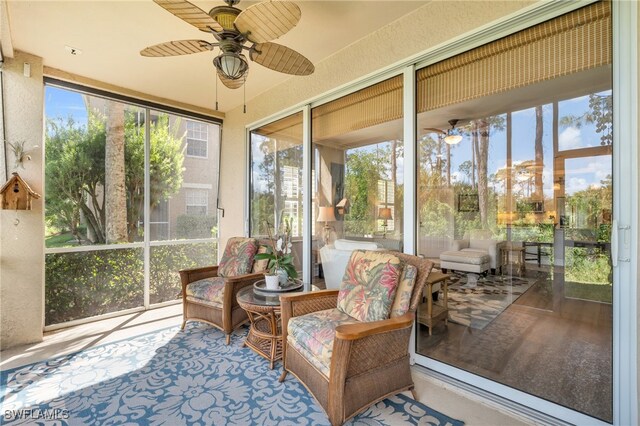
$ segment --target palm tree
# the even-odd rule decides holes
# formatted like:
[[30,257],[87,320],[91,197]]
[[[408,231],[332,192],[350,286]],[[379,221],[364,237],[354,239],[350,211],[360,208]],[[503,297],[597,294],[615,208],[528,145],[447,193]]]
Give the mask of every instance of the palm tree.
[[125,120],[124,109],[124,104],[107,100],[106,140],[105,151],[105,215],[106,221],[105,238],[107,243],[128,242],[127,215],[125,175],[125,133],[124,124]]

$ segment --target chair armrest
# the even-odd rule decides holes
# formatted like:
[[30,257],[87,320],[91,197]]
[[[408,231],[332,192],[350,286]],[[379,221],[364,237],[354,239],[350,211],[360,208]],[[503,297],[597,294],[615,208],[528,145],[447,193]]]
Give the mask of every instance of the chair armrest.
[[247,281],[252,281],[252,283],[259,280],[264,279],[264,273],[262,272],[257,272],[259,273],[255,273],[235,276],[228,277],[224,277],[226,283],[227,282],[231,282],[231,283]]
[[[344,385],[349,378],[378,369],[383,372],[386,365],[399,362],[409,361],[409,343],[415,314],[410,312],[402,316],[385,320],[366,323],[341,325],[336,328],[336,332],[331,360],[329,383],[329,393],[343,398]],[[381,373],[380,380],[384,380],[385,373]],[[375,353],[375,360],[371,357]]]
[[372,335],[406,328],[412,326],[414,319],[414,313],[407,313],[398,317],[372,322],[365,322],[354,324],[347,324],[336,327],[335,339],[352,340],[361,339]]
[[184,291],[187,285],[193,282],[203,279],[207,278],[216,277],[218,273],[218,265],[214,266],[211,266],[180,270],[179,272],[181,279],[183,290]]
[[450,250],[453,251],[458,251],[465,248],[469,248],[470,242],[469,240],[453,240],[451,243]]

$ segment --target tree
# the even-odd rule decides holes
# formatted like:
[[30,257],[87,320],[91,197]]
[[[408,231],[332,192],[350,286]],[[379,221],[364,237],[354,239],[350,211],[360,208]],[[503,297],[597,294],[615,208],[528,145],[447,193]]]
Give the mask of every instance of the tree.
[[128,242],[125,176],[125,132],[124,125],[125,117],[123,103],[111,101],[107,101],[105,157],[105,235],[106,243]]
[[[77,232],[79,221],[87,225],[86,239],[95,243],[104,243],[108,241],[133,241],[138,234],[139,219],[144,206],[144,127],[137,121],[136,114],[127,110],[123,111],[124,123],[124,184],[126,205],[119,212],[107,211],[107,180],[107,169],[123,171],[116,163],[123,160],[110,160],[107,167],[107,118],[97,110],[89,110],[86,126],[80,126],[72,120],[53,119],[47,122],[45,151],[47,156],[46,181],[47,186],[46,215],[49,222],[76,233],[76,239],[81,239]],[[169,128],[168,114],[161,114],[155,123],[151,123],[151,147],[150,151],[151,193],[150,203],[152,207],[176,193],[182,185],[183,164],[184,158],[182,137],[178,137]],[[126,225],[125,239],[107,237],[107,220],[114,213],[124,213],[126,217],[117,216],[118,226]],[[113,125],[119,126],[114,120]]]
[[568,127],[572,126],[580,129],[584,124],[595,124],[596,133],[600,133],[601,143],[602,146],[611,146],[613,139],[612,128],[613,108],[611,91],[604,94],[589,94],[589,109],[581,115],[577,116],[573,115],[562,116],[559,121],[560,125],[564,127]]

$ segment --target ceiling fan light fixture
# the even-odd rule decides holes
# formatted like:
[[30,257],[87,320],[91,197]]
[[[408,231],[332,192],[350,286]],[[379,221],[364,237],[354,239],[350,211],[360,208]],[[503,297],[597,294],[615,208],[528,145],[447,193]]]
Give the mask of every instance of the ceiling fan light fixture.
[[236,80],[242,77],[248,69],[248,65],[245,59],[240,54],[229,52],[223,52],[212,61],[214,65],[224,77],[232,80]]
[[444,138],[444,142],[450,145],[455,145],[461,142],[463,138],[460,134],[459,135],[455,129],[456,124],[460,120],[456,119],[452,119],[447,122],[451,125],[451,129],[447,132],[447,136]]
[[450,144],[448,145],[453,145],[457,144],[461,142],[463,138],[461,135],[457,135],[451,134],[444,138],[445,143]]

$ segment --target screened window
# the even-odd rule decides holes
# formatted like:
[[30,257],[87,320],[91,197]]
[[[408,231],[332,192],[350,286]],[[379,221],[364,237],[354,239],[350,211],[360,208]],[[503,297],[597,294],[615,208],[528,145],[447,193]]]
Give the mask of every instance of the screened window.
[[[185,155],[193,147],[188,139],[204,142],[199,153],[205,156],[209,136],[214,147],[218,144],[218,124],[189,119],[162,111],[141,108],[130,103],[78,92],[48,83],[45,88],[45,110],[47,121],[45,137],[45,177],[46,181],[45,216],[45,326],[56,324],[168,301],[175,301],[181,285],[178,270],[216,264],[217,256],[217,220],[208,207],[215,201],[218,175],[217,150],[204,161]],[[144,275],[147,265],[150,275]],[[145,171],[150,171],[148,180]]]

